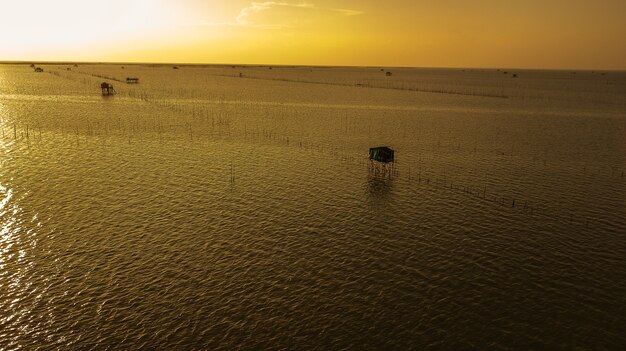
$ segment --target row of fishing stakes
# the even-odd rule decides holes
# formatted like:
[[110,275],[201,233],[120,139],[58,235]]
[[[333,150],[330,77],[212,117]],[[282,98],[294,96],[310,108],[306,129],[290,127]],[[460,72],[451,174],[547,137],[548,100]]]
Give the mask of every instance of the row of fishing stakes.
[[[30,138],[31,130],[30,126],[27,124],[25,128],[26,129],[19,133],[21,133],[21,137],[24,138]],[[17,125],[13,123],[13,136],[16,141],[18,138],[18,134]],[[6,136],[5,131],[3,126],[2,129],[2,137],[5,138]],[[41,127],[38,128],[39,135],[40,139],[42,135],[42,131]]]
[[[446,89],[436,86],[425,87],[414,84],[410,85],[404,82],[395,83],[395,81],[383,80],[369,80],[352,83],[332,81],[314,81],[302,79],[297,79],[284,77],[280,77],[245,75],[240,73],[236,74],[212,74],[213,76],[246,78],[247,79],[302,83],[310,83],[337,86],[344,86],[364,88],[368,88],[385,89],[443,94],[452,95],[475,96],[505,99],[510,96],[497,92],[487,91],[485,89],[468,91],[454,90]],[[383,83],[381,84],[372,84],[372,82]]]
[[[192,107],[190,112],[188,107],[184,104],[175,102],[161,102],[157,99],[150,98],[148,94],[139,91],[131,90],[125,94],[130,97],[140,96],[140,99],[146,102],[151,102],[163,107],[166,107],[178,113],[182,112],[193,115],[195,117],[199,115],[204,115],[208,118],[208,112]],[[263,132],[265,139],[288,145],[290,144],[290,140],[288,136],[283,136],[271,130],[264,130]],[[229,119],[218,116],[217,120],[214,116],[211,119],[211,126],[214,127],[217,125],[230,125]],[[123,80],[107,75],[81,72],[79,70],[78,73],[86,74],[93,77],[109,79],[119,81]],[[320,145],[312,145],[301,142],[299,142],[300,147],[309,148],[314,148],[319,151],[326,148]],[[192,141],[194,137],[194,131],[193,126],[189,123],[187,126],[187,131]],[[247,138],[250,135],[259,135],[259,131],[248,134],[247,130],[244,130],[244,134]],[[342,159],[352,159],[355,157],[345,156],[342,152],[341,154]],[[160,137],[161,135],[162,128],[158,127]],[[339,156],[339,152],[334,151],[335,156]],[[325,149],[334,150],[330,146]],[[81,82],[85,83],[84,78]],[[231,133],[229,129],[227,133]]]
[[[191,111],[184,111],[187,109],[186,105],[179,102],[161,102],[157,99],[147,98],[148,94],[141,92],[136,93],[145,97],[146,102],[149,100],[157,105],[167,107],[177,112],[185,112],[190,113],[195,116],[203,114],[208,118],[209,113],[204,110],[196,108],[195,106],[191,108]],[[270,130],[267,133],[266,139],[289,145],[290,141],[289,136],[283,136]],[[192,123],[186,123],[186,130],[191,140],[194,140],[195,136],[203,134],[200,131],[196,132]],[[219,124],[231,124],[228,120],[220,119],[218,115],[217,123],[214,115],[211,118],[211,127],[213,128]],[[159,139],[163,141],[163,133],[165,129],[160,121],[156,129],[159,135]],[[111,78],[114,80],[122,81],[119,79],[101,74],[90,74],[90,76]],[[318,145],[314,145],[313,148],[315,148],[319,151],[320,149],[335,150],[331,147],[325,147]],[[249,135],[247,130],[244,130],[244,134],[247,138],[250,135],[258,135],[258,133],[251,132]],[[132,89],[125,93],[129,96],[137,90]],[[210,136],[214,136],[214,131],[212,131]],[[298,145],[303,146],[302,141]],[[230,134],[230,129],[226,132]],[[77,72],[79,73],[88,74],[83,72]],[[244,128],[248,128],[244,124]],[[341,158],[345,158],[343,154]]]
[[[327,146],[323,146],[320,144],[309,144],[301,141],[294,145],[304,149],[308,149],[324,153],[325,154],[329,154],[344,161],[349,161],[352,163],[359,158],[356,156],[348,156],[343,153],[338,152]],[[271,131],[263,130],[261,134],[268,140],[274,141],[280,144],[288,146],[290,145],[290,140],[288,136],[283,138]],[[29,138],[32,133],[32,129],[30,125],[26,125],[24,130],[21,135],[24,137]],[[96,134],[89,123],[85,131],[85,135],[98,135]],[[378,172],[382,174],[393,175],[388,169],[384,169],[379,167]],[[16,140],[18,136],[18,129],[16,123],[13,126],[13,136]],[[77,137],[81,135],[78,126],[74,126],[73,132]],[[511,207],[516,207],[519,203],[515,200],[511,199],[510,201]],[[409,167],[408,172],[409,181],[413,179],[410,168]],[[157,130],[161,133],[163,129],[162,124],[159,124]],[[131,131],[135,130],[135,127],[131,125],[129,128],[123,130]],[[624,178],[624,172],[622,169],[618,174],[622,178]],[[125,133],[130,143],[131,137],[131,133]],[[6,137],[6,133],[3,127],[1,136]],[[105,125],[104,131],[108,133],[109,129],[108,125]],[[39,126],[39,137],[42,137],[42,130]],[[500,203],[504,203],[507,201],[500,199],[496,201]],[[418,180],[421,184],[421,174],[418,174]],[[189,125],[191,135],[193,131]],[[399,170],[395,169],[395,174],[397,174]],[[526,203],[524,207],[525,208],[529,207]],[[470,189],[467,193],[473,193]],[[487,196],[483,194],[483,199]],[[251,134],[245,134],[249,136]],[[430,180],[426,180],[428,183]]]
[[230,179],[230,183],[233,184],[235,183],[235,179],[234,166],[232,160],[231,163],[231,170]]
[[[190,108],[181,102],[174,102],[160,101],[157,99],[149,98],[147,94],[142,92],[129,94],[135,90],[130,90],[127,94],[128,96],[135,95],[141,96],[141,101],[153,103],[161,107],[165,107],[177,113],[184,113],[194,117],[195,122],[202,120],[205,122],[209,122],[209,112],[194,106]],[[211,125],[211,131],[204,134],[214,136],[216,126],[217,127],[226,127],[227,131],[225,131],[229,136],[231,132],[228,128],[230,124],[230,120],[222,113],[218,113],[216,117],[215,113],[210,117]],[[185,128],[192,141],[195,134],[203,134],[201,133],[195,133],[193,123],[185,123]],[[162,134],[164,130],[162,122],[160,120],[156,128],[159,135],[159,139],[162,140]],[[90,74],[91,76],[98,77],[103,77],[109,79],[120,81],[121,80],[109,76],[98,74]],[[81,78],[80,82],[84,84],[88,84],[92,83]],[[286,141],[289,145],[289,138],[280,138]],[[56,76],[62,76],[57,72],[53,72]],[[275,137],[275,133],[269,138],[274,139]],[[71,79],[71,76],[68,77],[64,76],[63,77]],[[206,123],[201,125],[206,127]],[[76,134],[78,135],[78,130],[76,130]],[[195,126],[198,127],[198,122]],[[87,74],[82,72],[77,72],[80,73]]]

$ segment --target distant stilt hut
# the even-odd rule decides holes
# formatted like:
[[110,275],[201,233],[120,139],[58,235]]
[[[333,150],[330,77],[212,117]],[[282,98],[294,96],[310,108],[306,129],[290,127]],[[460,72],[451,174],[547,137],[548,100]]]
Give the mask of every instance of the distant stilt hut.
[[126,83],[129,84],[138,84],[139,82],[139,78],[133,77],[127,77],[126,79]]
[[116,93],[116,92],[111,84],[104,82],[102,84],[101,82],[102,95],[105,96],[115,95]]
[[369,149],[370,170],[377,174],[380,174],[384,176],[388,175],[390,176],[395,174],[395,169],[394,165],[395,161],[395,154],[394,150],[386,146],[382,146],[378,147],[374,147]]

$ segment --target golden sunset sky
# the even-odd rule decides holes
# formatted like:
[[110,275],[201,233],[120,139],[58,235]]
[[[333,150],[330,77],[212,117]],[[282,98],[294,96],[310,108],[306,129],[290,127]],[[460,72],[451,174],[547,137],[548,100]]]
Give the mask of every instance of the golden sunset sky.
[[86,61],[327,65],[415,66],[420,67],[482,67],[626,69],[626,0],[358,0],[219,1],[209,0],[0,0],[0,61]]

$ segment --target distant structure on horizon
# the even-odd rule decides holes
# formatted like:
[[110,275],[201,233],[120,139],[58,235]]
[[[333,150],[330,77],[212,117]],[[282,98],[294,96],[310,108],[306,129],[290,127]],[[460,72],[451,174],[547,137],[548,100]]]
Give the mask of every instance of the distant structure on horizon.
[[102,95],[105,96],[115,95],[116,93],[112,85],[106,82],[102,82],[104,83],[101,83]]

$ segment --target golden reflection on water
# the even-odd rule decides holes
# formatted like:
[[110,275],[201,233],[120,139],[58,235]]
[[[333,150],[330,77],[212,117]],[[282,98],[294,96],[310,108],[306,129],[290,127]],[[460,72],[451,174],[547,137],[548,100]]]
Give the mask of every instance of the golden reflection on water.
[[[25,256],[19,248],[18,238],[16,234],[19,230],[18,222],[16,217],[17,209],[9,203],[13,197],[13,191],[0,183],[0,196],[3,200],[0,200],[0,223],[2,227],[0,231],[0,275],[3,279],[0,282],[0,288],[1,286],[4,294],[8,293],[12,296],[11,291],[18,289],[21,283],[20,274],[16,274],[15,270],[19,269],[19,265],[11,264]],[[3,307],[12,310],[19,301],[19,299],[13,299],[8,306]],[[16,254],[15,245],[20,257],[15,258]]]
[[[12,155],[15,146],[13,138],[8,138],[8,131],[13,123],[10,119],[15,116],[15,111],[11,111],[6,99],[7,95],[3,94],[0,100],[0,241],[0,299],[0,309],[5,311],[4,318],[0,319],[0,325],[7,327],[11,324],[18,324],[20,333],[25,334],[32,332],[30,323],[26,322],[30,313],[30,308],[23,308],[23,301],[33,290],[34,283],[29,273],[35,266],[30,257],[32,250],[35,246],[37,228],[41,227],[37,215],[32,216],[33,228],[23,227],[20,217],[24,212],[18,202],[18,197],[12,185],[13,177],[5,172],[13,160]],[[10,90],[4,75],[4,71],[0,68],[0,92],[5,93]]]
[[[21,218],[24,212],[18,203],[14,190],[5,183],[0,183],[0,299],[0,309],[5,310],[4,318],[0,318],[0,324],[7,328],[16,330],[23,335],[34,333],[33,326],[30,322],[33,306],[41,301],[42,296],[40,292],[33,301],[33,305],[24,302],[33,293],[39,290],[37,280],[33,280],[33,271],[36,265],[32,258],[32,250],[36,245],[37,230],[40,226],[37,215],[32,216],[34,227],[30,229],[22,225],[23,220]],[[0,171],[0,177],[4,176]]]
[[0,247],[2,250],[2,254],[0,257],[0,268],[3,268],[5,257],[13,243],[12,242],[13,226],[15,225],[16,219],[12,216],[16,213],[9,210],[9,202],[13,196],[12,190],[0,184],[0,197],[3,197],[0,201],[0,217],[2,226],[0,230]]

